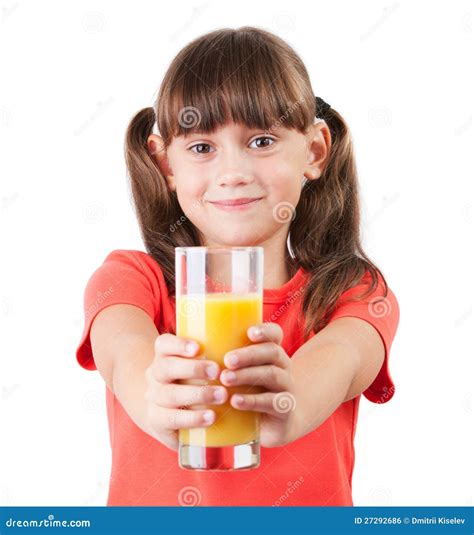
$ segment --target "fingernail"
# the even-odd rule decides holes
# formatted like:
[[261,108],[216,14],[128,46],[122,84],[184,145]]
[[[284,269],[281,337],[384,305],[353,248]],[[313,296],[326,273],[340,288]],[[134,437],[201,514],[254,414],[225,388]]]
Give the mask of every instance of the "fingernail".
[[211,379],[213,379],[217,377],[218,373],[218,367],[215,365],[210,365],[206,367],[206,375]]
[[232,382],[236,379],[236,375],[234,372],[230,371],[226,371],[225,376],[225,380],[228,382]]
[[223,401],[225,397],[225,393],[223,389],[216,389],[214,392],[214,400],[220,402],[222,402]]
[[238,364],[238,359],[239,361],[238,355],[234,354],[230,353],[232,354],[227,355],[227,359],[229,363],[229,364],[234,365]]
[[250,335],[254,337],[260,337],[262,333],[262,329],[257,327],[251,327],[250,330]]
[[212,411],[208,411],[204,413],[203,418],[206,423],[208,423],[212,422],[213,418],[213,413]]
[[242,396],[235,395],[233,399],[236,404],[241,404],[244,400]]
[[198,345],[194,342],[187,342],[185,347],[186,351],[187,354],[192,355],[197,351],[198,347]]

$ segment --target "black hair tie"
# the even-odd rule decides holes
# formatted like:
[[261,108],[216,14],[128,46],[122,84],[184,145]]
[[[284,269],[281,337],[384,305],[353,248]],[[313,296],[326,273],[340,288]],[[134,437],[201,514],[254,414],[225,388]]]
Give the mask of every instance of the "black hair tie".
[[317,96],[315,98],[316,107],[316,111],[315,116],[318,117],[323,118],[331,107],[330,104],[326,103],[321,97]]

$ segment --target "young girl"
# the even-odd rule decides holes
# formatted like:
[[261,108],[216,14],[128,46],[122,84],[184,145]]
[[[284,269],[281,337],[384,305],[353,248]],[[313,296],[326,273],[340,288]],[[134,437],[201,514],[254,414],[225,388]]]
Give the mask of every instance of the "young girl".
[[[112,452],[112,467],[107,505],[270,505],[329,506],[352,505],[351,487],[354,464],[354,437],[361,394],[374,403],[385,403],[393,396],[394,386],[388,367],[389,352],[399,321],[399,306],[383,275],[364,253],[359,238],[359,206],[356,167],[349,131],[342,117],[313,92],[307,71],[298,55],[279,37],[255,27],[216,30],[192,41],[175,57],[162,82],[155,109],[146,107],[132,118],[126,137],[126,156],[134,203],[146,250],[112,250],[91,277],[84,292],[85,326],[77,351],[77,362],[87,370],[99,370],[106,384],[106,401]],[[175,335],[174,257],[177,246],[245,246],[264,247],[264,321],[258,334],[248,330],[249,344],[225,356],[223,369],[197,352],[196,344]],[[192,405],[229,403],[235,409],[261,412],[261,465],[254,470],[220,471],[183,470],[177,463],[178,429],[213,425],[216,412],[194,409]],[[264,388],[261,394],[228,397],[227,386],[257,384]],[[219,379],[218,386],[210,388],[179,384],[180,379]]]

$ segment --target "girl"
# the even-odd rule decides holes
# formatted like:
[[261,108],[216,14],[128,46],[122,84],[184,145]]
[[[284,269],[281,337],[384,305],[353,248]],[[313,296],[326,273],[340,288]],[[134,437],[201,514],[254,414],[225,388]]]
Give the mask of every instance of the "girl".
[[[361,394],[374,403],[387,403],[395,391],[388,367],[389,351],[398,325],[399,307],[381,272],[362,250],[359,235],[359,207],[356,167],[348,128],[339,113],[314,94],[307,71],[298,55],[279,37],[258,28],[244,27],[214,31],[192,41],[175,57],[162,82],[155,109],[146,107],[132,118],[126,137],[126,158],[137,215],[146,251],[113,250],[90,278],[85,291],[85,327],[76,353],[79,364],[90,371],[98,369],[106,384],[106,398],[112,453],[112,467],[107,505],[352,505],[351,485],[354,462],[354,436]],[[262,246],[264,250],[264,323],[248,333],[250,344],[225,356],[223,370],[197,352],[196,344],[175,335],[174,247],[191,246]],[[216,412],[193,409],[192,404],[229,404],[237,409],[261,412],[261,464],[257,469],[242,471],[197,471],[180,469],[177,459],[177,429],[212,425]],[[228,397],[227,385],[257,384],[264,388],[261,394]],[[220,385],[210,388],[179,384],[179,379],[219,379]]]

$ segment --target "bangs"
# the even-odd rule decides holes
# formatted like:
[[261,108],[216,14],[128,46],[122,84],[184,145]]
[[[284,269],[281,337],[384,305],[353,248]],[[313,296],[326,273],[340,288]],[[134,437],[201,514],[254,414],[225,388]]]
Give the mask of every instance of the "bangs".
[[170,143],[173,136],[184,136],[194,133],[211,133],[228,122],[240,123],[249,127],[269,131],[277,127],[294,128],[302,132],[313,123],[315,108],[314,95],[308,90],[310,86],[305,68],[297,56],[290,57],[287,48],[283,48],[278,38],[261,30],[256,31],[241,29],[214,32],[190,44],[178,55],[165,76],[158,99],[157,125],[166,145]]

